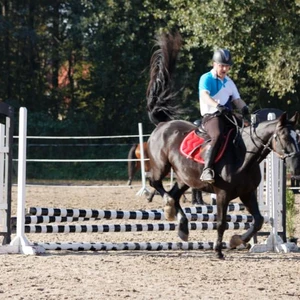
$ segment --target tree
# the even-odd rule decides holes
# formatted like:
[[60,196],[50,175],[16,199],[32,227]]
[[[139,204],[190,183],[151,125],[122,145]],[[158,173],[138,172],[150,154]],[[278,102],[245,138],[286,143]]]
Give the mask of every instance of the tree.
[[228,48],[233,52],[235,64],[232,70],[231,74],[238,83],[245,98],[253,103],[253,106],[258,106],[261,100],[260,96],[266,97],[266,90],[269,95],[267,100],[273,99],[272,105],[277,105],[276,100],[281,99],[285,101],[289,98],[291,102],[299,103],[299,70],[300,64],[299,41],[299,14],[300,10],[299,1],[254,1],[250,0],[242,1],[231,1],[205,0],[198,2],[190,0],[170,0],[171,5],[175,8],[172,12],[172,19],[177,21],[183,33],[187,35],[186,49],[206,47],[212,51],[217,47],[223,47]]
[[[186,119],[194,120],[199,117],[198,82],[200,75],[210,69],[212,52],[217,47],[226,47],[232,51],[235,63],[230,73],[238,84],[242,96],[253,109],[270,106],[290,111],[294,110],[300,105],[299,64],[299,0],[287,1],[279,1],[227,0],[222,2],[215,0],[165,0],[161,1],[139,0],[99,0],[95,1],[81,0],[46,0],[39,3],[33,1],[3,0],[0,21],[0,40],[3,46],[0,50],[0,99],[17,107],[26,106],[32,115],[32,120],[40,119],[40,127],[31,126],[35,133],[48,130],[50,134],[87,134],[136,133],[136,123],[142,122],[148,132],[154,128],[147,118],[145,93],[148,81],[148,68],[156,34],[162,31],[178,29],[182,34],[184,42],[174,79],[179,92],[178,99],[183,106],[191,109]],[[47,123],[47,129],[43,128],[43,122]]]

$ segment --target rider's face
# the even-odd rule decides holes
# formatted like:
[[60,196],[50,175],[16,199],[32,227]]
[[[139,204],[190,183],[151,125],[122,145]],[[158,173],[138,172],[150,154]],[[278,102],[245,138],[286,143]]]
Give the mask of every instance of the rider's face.
[[221,79],[224,79],[228,72],[229,72],[230,68],[230,66],[229,65],[225,65],[217,63],[214,63],[214,68],[218,77]]

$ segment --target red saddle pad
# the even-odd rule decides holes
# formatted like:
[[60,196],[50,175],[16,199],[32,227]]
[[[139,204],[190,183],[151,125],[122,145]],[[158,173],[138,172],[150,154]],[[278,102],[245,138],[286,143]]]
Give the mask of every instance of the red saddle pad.
[[[193,130],[185,137],[181,144],[180,149],[181,154],[188,158],[193,160],[199,163],[204,164],[204,159],[201,154],[204,154],[205,146],[206,146],[205,142],[206,140],[196,134],[195,130]],[[219,161],[223,154],[226,148],[228,141],[230,135],[233,130],[232,128],[227,135],[225,137],[223,142],[216,157],[215,162]]]

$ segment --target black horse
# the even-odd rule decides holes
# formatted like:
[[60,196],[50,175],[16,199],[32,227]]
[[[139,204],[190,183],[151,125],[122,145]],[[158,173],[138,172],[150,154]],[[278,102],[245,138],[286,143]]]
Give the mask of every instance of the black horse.
[[[150,64],[150,79],[147,91],[147,107],[150,120],[157,126],[148,140],[148,153],[150,160],[150,183],[163,197],[165,205],[164,212],[167,220],[174,220],[176,214],[179,222],[178,236],[186,242],[189,236],[188,221],[180,205],[180,196],[190,187],[216,194],[217,210],[217,238],[215,249],[218,258],[223,258],[222,247],[223,236],[226,228],[226,215],[229,202],[238,196],[254,219],[253,225],[242,235],[235,235],[231,238],[230,247],[234,248],[241,244],[245,244],[261,229],[264,220],[259,210],[256,194],[256,190],[261,180],[261,174],[259,165],[272,150],[285,161],[294,177],[299,177],[300,171],[300,155],[297,143],[295,139],[295,126],[299,117],[298,112],[289,120],[285,112],[276,120],[262,122],[256,126],[248,126],[237,132],[239,136],[238,145],[229,142],[223,155],[214,166],[215,174],[215,180],[213,184],[204,183],[199,179],[204,166],[180,154],[180,145],[187,134],[196,129],[196,126],[189,122],[181,120],[176,120],[182,111],[174,102],[177,94],[173,91],[172,75],[181,43],[181,37],[179,33],[173,34],[163,34],[157,40],[158,49],[153,53]],[[173,187],[167,192],[163,186],[162,180],[169,172],[172,167],[178,179]],[[234,134],[232,139],[237,137]]]
[[[134,176],[139,169],[140,171],[141,165],[139,161],[134,161],[134,159],[140,159],[141,157],[141,153],[140,144],[133,144],[128,153],[128,180],[127,184],[130,186],[134,177]],[[206,204],[203,199],[202,193],[200,190],[192,189],[192,199],[191,201],[193,205],[204,205]],[[149,193],[147,196],[147,200],[151,203],[155,195],[159,195],[159,194],[154,188],[153,192]],[[147,159],[148,157],[147,142],[143,143],[144,154],[144,158]],[[150,164],[149,160],[145,160],[145,172],[149,172],[150,170]],[[183,195],[184,199],[185,202],[187,198]]]

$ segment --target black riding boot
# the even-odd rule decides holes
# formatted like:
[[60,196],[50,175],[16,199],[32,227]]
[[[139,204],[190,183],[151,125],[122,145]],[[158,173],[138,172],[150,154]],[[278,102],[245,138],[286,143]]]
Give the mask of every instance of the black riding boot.
[[214,181],[214,171],[212,168],[212,166],[214,162],[216,154],[216,147],[217,146],[213,147],[210,145],[209,145],[206,151],[205,156],[205,163],[204,167],[200,180],[209,183],[213,183]]

